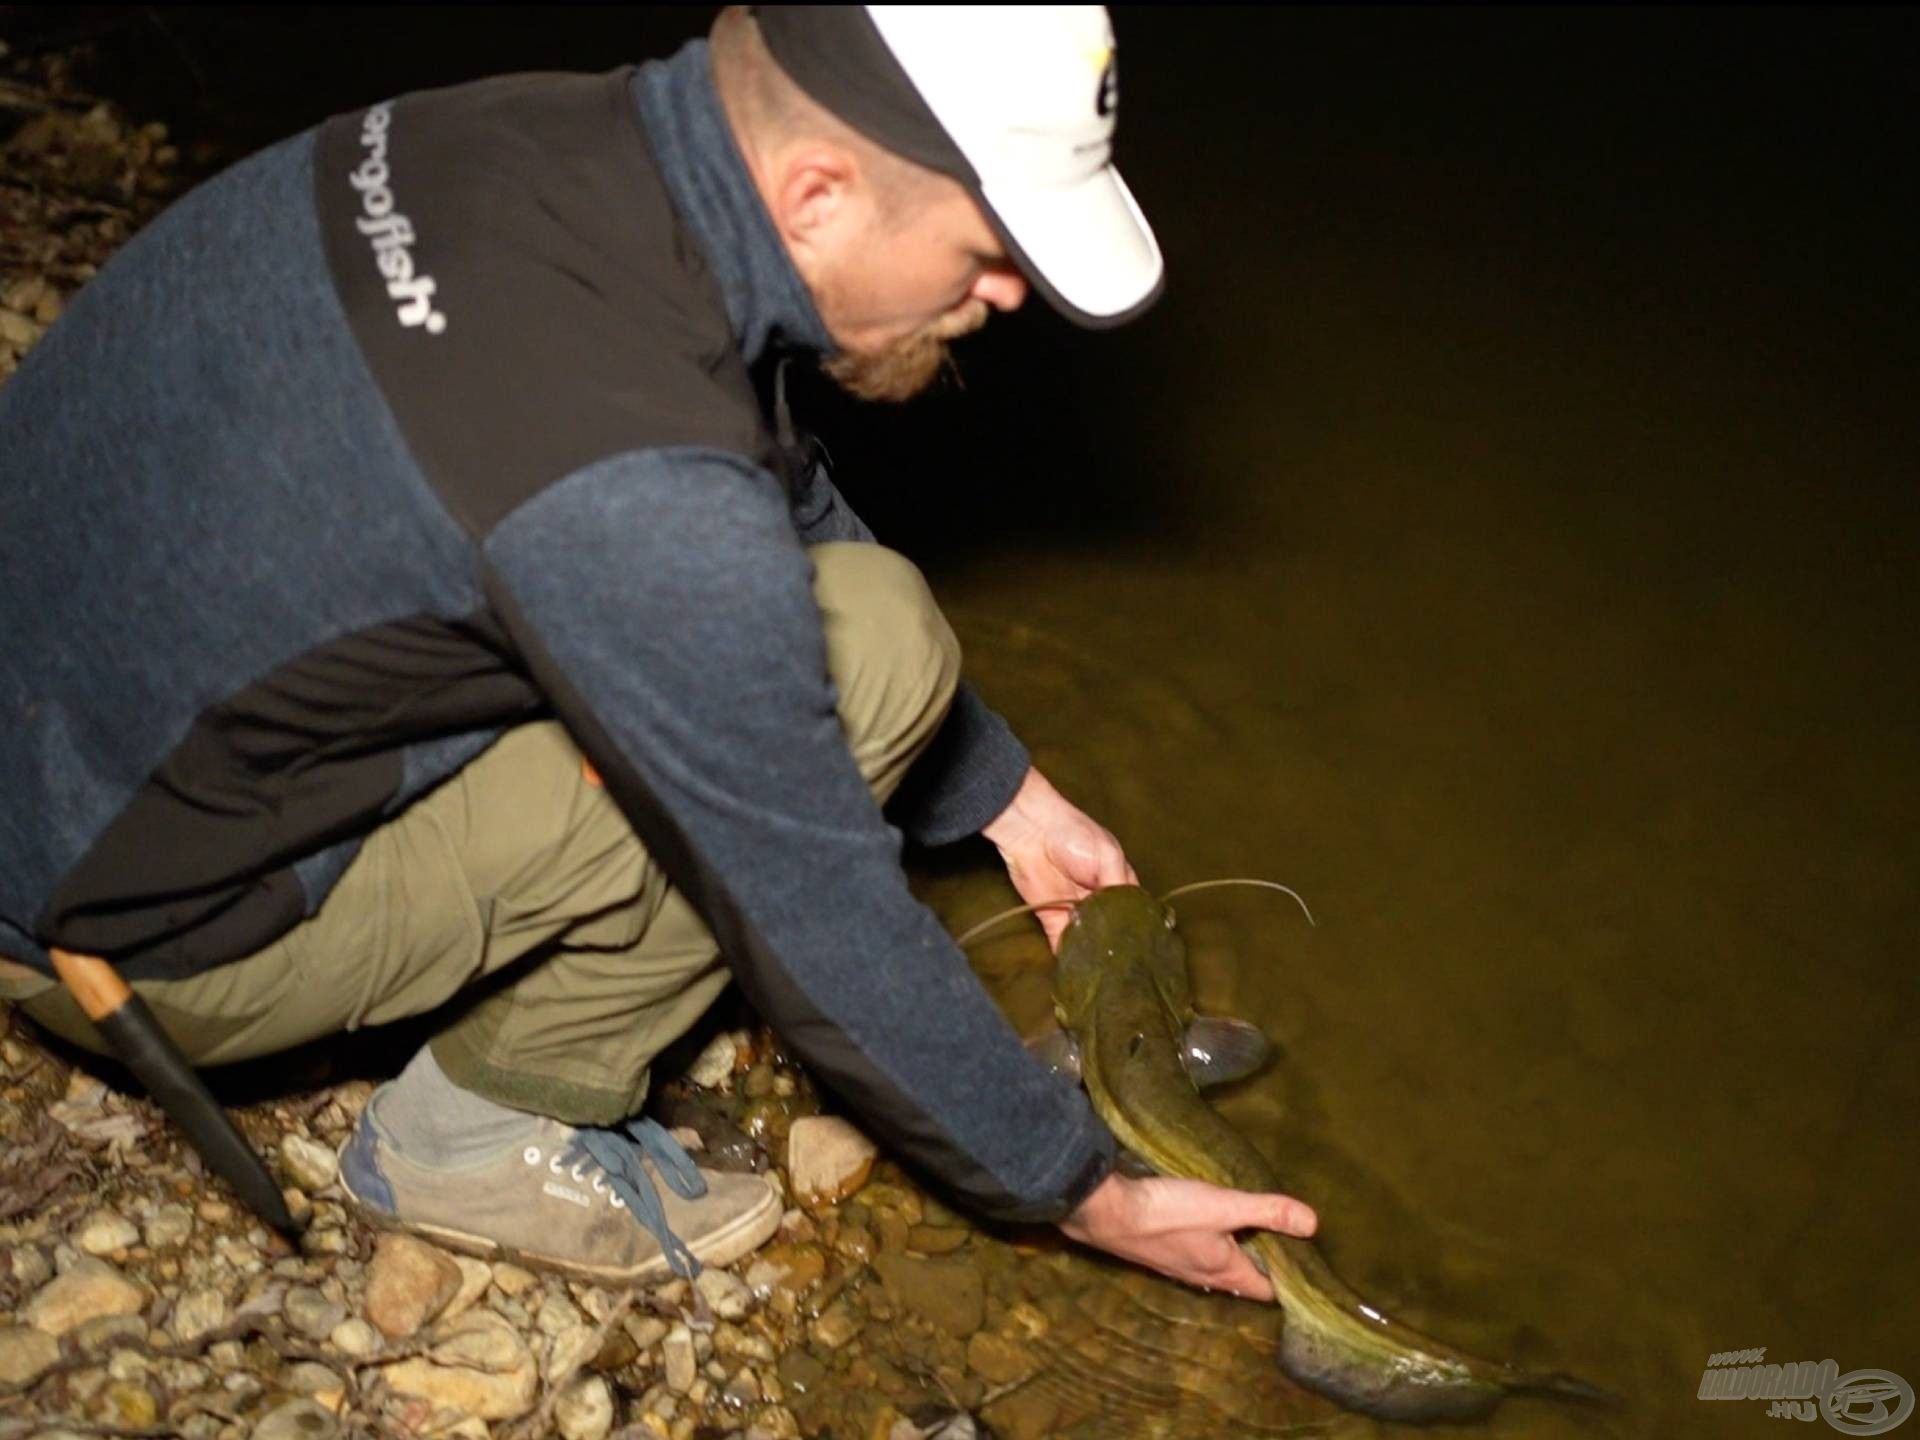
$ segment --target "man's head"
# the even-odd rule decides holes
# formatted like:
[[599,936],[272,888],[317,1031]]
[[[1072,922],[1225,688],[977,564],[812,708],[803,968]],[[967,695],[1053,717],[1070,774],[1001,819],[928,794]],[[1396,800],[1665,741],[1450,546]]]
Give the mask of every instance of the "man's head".
[[[719,96],[759,192],[838,349],[827,369],[845,388],[863,398],[900,400],[924,390],[942,371],[950,339],[978,328],[993,309],[1014,310],[1036,280],[1056,306],[1084,324],[1113,324],[1145,307],[1159,290],[1159,251],[1106,160],[1113,101],[1110,33],[1099,7],[1081,7],[1063,23],[1034,27],[1032,7],[796,7],[724,10],[712,31],[712,59]],[[979,26],[996,27],[990,43],[1014,55],[997,75],[945,57]],[[994,86],[1021,85],[1020,97],[999,103]],[[1085,253],[1089,235],[1111,253]],[[1055,257],[1036,265],[1036,250]]]

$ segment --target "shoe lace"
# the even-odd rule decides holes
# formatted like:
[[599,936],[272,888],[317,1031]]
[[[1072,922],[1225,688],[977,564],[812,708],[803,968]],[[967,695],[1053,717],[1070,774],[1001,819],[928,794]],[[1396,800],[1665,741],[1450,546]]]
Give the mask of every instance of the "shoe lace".
[[701,1263],[669,1227],[662,1202],[641,1160],[648,1158],[673,1191],[683,1199],[698,1199],[706,1193],[707,1183],[686,1151],[657,1121],[640,1117],[616,1128],[580,1127],[561,1160],[564,1165],[589,1161],[603,1172],[611,1190],[661,1245],[671,1271],[690,1280],[700,1273]]

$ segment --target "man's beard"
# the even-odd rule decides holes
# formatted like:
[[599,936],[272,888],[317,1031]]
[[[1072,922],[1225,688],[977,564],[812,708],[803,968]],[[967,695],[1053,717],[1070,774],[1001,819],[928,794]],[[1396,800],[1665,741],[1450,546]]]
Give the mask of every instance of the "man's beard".
[[952,365],[948,341],[983,327],[990,312],[985,302],[970,298],[958,309],[943,316],[931,324],[874,352],[843,351],[824,363],[823,370],[842,389],[856,398],[871,401],[903,402],[927,390]]

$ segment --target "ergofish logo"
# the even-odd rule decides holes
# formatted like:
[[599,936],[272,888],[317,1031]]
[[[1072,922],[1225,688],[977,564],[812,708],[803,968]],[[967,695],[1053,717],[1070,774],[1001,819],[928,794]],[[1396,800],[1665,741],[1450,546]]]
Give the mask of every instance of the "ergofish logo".
[[410,218],[396,210],[387,150],[394,106],[390,100],[371,107],[365,114],[359,137],[366,156],[348,178],[360,197],[361,215],[355,218],[356,229],[371,240],[374,259],[390,297],[399,303],[395,315],[404,326],[424,329],[430,335],[440,335],[447,327],[447,315],[432,306],[436,285],[431,275],[416,274],[412,249],[418,239]]

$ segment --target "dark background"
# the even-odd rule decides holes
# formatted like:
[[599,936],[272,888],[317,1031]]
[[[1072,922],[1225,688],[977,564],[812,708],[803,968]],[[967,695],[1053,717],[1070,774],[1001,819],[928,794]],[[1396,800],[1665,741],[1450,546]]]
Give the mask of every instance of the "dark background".
[[[963,351],[965,395],[940,394],[901,412],[859,413],[819,395],[809,409],[880,532],[932,564],[982,543],[1100,544],[1107,535],[1152,536],[1180,523],[1181,428],[1171,413],[1199,389],[1271,411],[1275,475],[1322,424],[1358,424],[1407,397],[1367,394],[1364,378],[1310,372],[1290,327],[1328,319],[1499,346],[1499,316],[1523,304],[1579,347],[1591,333],[1644,338],[1652,360],[1674,331],[1711,336],[1741,374],[1697,377],[1704,387],[1737,383],[1756,409],[1820,401],[1807,382],[1847,388],[1850,410],[1883,429],[1887,466],[1837,477],[1823,498],[1761,493],[1744,500],[1793,528],[1806,520],[1883,565],[1915,537],[1913,198],[1916,12],[1902,9],[1124,8],[1117,16],[1124,75],[1119,160],[1165,245],[1172,279],[1165,304],[1133,328],[1089,336],[1038,313],[997,324]],[[101,90],[233,155],[380,96],[521,68],[601,69],[665,53],[706,27],[707,7],[6,7],[0,25],[18,49],[91,37]],[[1354,269],[1391,251],[1399,285],[1347,318],[1318,305]],[[927,487],[956,487],[961,503],[924,504]]]

